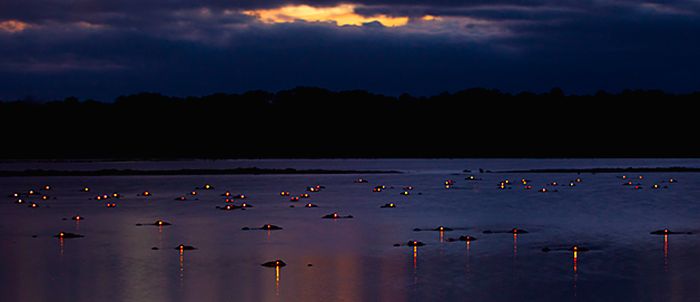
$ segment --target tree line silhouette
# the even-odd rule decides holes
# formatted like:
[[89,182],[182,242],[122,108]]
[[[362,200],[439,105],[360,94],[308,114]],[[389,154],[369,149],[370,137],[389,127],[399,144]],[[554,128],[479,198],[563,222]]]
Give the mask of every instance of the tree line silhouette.
[[700,93],[670,94],[656,90],[629,90],[614,94],[601,91],[591,95],[566,95],[560,88],[544,93],[506,93],[491,89],[477,88],[425,97],[407,95],[389,96],[359,90],[338,92],[312,87],[299,87],[278,92],[252,91],[240,94],[219,93],[198,97],[174,97],[153,93],[143,93],[119,97],[111,103],[70,97],[59,101],[38,102],[25,100],[0,102],[0,123],[4,141],[0,157],[4,159],[67,159],[76,158],[130,159],[217,158],[237,158],[428,157],[700,157],[700,145],[695,134],[697,126],[693,101],[700,100]]

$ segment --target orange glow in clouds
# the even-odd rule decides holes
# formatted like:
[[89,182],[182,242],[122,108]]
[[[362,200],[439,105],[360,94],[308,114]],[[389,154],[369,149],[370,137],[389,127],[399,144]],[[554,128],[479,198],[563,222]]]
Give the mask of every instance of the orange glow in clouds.
[[16,20],[7,20],[5,21],[0,21],[0,31],[3,31],[11,33],[15,33],[23,31],[29,27],[30,26],[26,23]]
[[404,26],[409,22],[409,17],[393,17],[382,14],[371,16],[365,16],[355,13],[356,4],[341,4],[331,7],[315,7],[307,5],[292,5],[271,9],[264,9],[243,11],[243,14],[256,17],[265,23],[289,23],[300,20],[310,22],[330,22],[335,23],[339,26],[349,25],[360,26],[366,23],[373,22],[378,22],[385,26],[390,27]]

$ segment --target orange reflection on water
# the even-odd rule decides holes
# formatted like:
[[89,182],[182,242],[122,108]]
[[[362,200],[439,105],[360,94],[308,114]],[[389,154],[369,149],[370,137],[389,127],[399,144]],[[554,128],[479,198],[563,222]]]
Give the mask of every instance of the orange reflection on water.
[[181,247],[179,250],[179,274],[181,285],[182,286],[183,285],[184,277],[184,249]]
[[517,233],[514,233],[513,236],[513,255],[516,256],[517,256]]
[[417,246],[413,246],[413,276],[414,278],[413,282],[415,286],[418,282],[417,273]]
[[63,256],[64,254],[64,239],[63,237],[59,237],[59,250],[60,256]]
[[467,256],[466,263],[466,269],[467,273],[470,272],[470,251],[471,241],[467,240],[466,243],[466,258]]
[[668,259],[669,253],[669,245],[668,234],[664,234],[664,244],[663,248],[664,252],[664,271],[668,272],[668,267],[669,263]]
[[281,267],[277,266],[275,268],[275,290],[276,295],[279,295],[280,276],[280,268]]
[[576,274],[577,271],[577,265],[578,255],[578,251],[574,250],[573,253],[573,269]]
[[415,270],[417,267],[417,246],[413,246],[413,266]]

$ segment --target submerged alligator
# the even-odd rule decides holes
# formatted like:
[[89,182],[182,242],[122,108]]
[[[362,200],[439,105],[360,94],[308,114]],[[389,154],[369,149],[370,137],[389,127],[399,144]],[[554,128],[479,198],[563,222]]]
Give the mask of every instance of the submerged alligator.
[[243,227],[242,230],[281,230],[284,228],[274,225],[270,224],[266,224],[258,228]]

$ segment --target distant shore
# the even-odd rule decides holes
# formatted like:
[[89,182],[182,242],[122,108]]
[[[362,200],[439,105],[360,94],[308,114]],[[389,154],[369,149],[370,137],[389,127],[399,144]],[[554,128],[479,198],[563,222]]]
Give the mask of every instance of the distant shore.
[[337,170],[315,169],[294,169],[290,168],[284,169],[265,169],[252,167],[252,168],[218,169],[188,169],[166,170],[146,170],[124,169],[78,170],[50,170],[36,169],[17,171],[0,171],[0,177],[61,176],[150,176],[173,175],[264,175],[287,174],[397,174],[402,172],[387,170]]
[[700,172],[700,168],[686,167],[628,167],[626,168],[582,168],[584,169],[568,168],[539,169],[519,170],[495,171],[488,171],[494,173],[590,173],[594,174],[599,173],[638,173],[661,172],[670,172],[685,173]]

